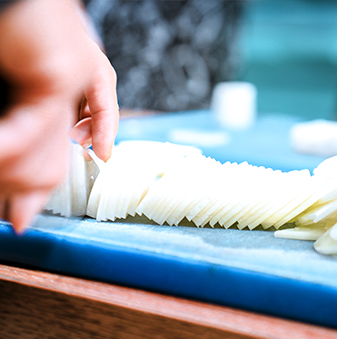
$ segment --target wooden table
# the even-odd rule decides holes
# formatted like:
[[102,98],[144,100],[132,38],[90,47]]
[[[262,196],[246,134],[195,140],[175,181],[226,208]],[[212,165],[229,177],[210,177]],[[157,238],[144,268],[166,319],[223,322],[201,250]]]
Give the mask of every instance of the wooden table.
[[23,268],[0,264],[0,291],[1,295],[0,312],[0,337],[8,339],[17,338],[23,339],[64,338],[78,339],[97,338],[103,339],[107,338],[136,339],[140,338],[161,339],[189,338],[198,339],[218,338],[233,339],[253,338],[286,339],[324,339],[337,338],[337,331],[325,328],[221,306],[208,304],[105,283],[91,281]]

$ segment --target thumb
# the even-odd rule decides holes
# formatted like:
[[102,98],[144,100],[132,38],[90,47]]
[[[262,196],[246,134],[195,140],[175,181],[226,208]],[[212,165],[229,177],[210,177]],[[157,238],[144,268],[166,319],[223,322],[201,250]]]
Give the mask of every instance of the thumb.
[[92,119],[93,118],[89,117],[79,121],[75,126],[71,128],[68,132],[69,137],[71,138],[83,147],[85,148],[91,145],[92,143]]

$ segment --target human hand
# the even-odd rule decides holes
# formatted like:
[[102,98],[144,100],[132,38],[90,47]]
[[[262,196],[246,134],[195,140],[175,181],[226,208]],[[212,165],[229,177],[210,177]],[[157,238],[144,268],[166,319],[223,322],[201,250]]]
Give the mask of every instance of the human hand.
[[[0,120],[0,209],[0,216],[11,222],[17,233],[21,232],[31,221],[34,216],[42,209],[51,190],[63,179],[67,166],[69,140],[68,132],[72,138],[81,144],[86,145],[92,140],[93,147],[97,155],[104,160],[109,159],[118,124],[118,108],[116,94],[116,75],[107,58],[86,34],[76,12],[75,3],[65,0],[51,1],[36,0],[17,3],[0,16],[0,72],[10,85],[10,100],[4,116]],[[80,103],[87,102],[86,109],[79,109]],[[75,127],[69,130],[79,119],[83,119]]]

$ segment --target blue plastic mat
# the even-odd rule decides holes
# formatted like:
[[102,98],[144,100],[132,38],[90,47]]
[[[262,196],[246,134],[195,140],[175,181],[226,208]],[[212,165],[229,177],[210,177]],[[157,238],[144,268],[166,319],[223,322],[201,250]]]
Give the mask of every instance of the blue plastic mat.
[[337,328],[336,306],[337,300],[337,258],[319,255],[312,249],[312,242],[274,238],[273,233],[264,231],[247,231],[186,227],[177,227],[137,224],[131,222],[121,223],[97,222],[91,219],[68,219],[55,216],[43,215],[38,217],[35,223],[23,236],[17,237],[8,224],[0,224],[0,259],[12,262],[31,265],[42,269],[65,274],[135,287],[220,304],[226,305]]

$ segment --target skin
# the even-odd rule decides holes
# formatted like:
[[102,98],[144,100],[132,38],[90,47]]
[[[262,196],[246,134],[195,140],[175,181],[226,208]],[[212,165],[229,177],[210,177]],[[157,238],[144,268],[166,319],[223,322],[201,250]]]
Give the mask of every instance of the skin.
[[97,45],[88,35],[79,14],[80,6],[75,0],[25,0],[12,5],[0,15],[0,74],[10,85],[10,103],[0,120],[0,217],[11,222],[15,231],[20,234],[43,207],[52,189],[62,181],[66,172],[70,137],[85,147],[92,144],[96,155],[105,161],[109,159],[118,127],[118,108],[116,92],[116,74],[109,61]]

